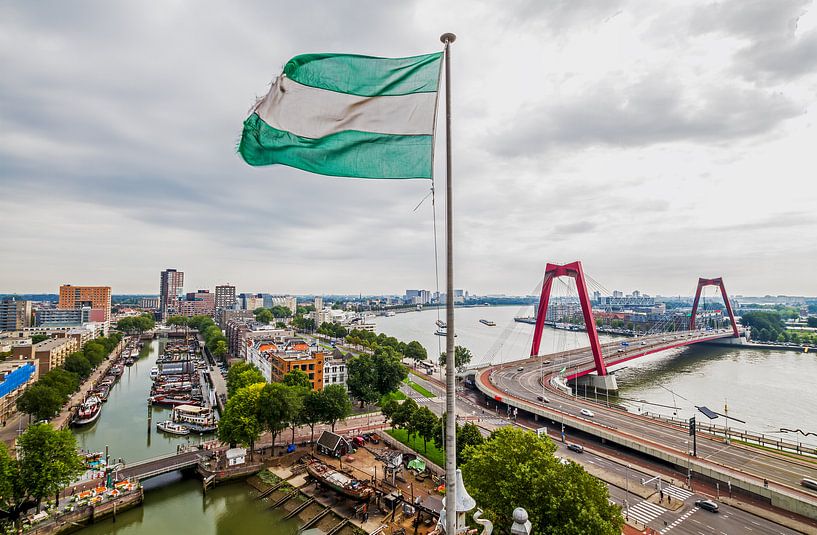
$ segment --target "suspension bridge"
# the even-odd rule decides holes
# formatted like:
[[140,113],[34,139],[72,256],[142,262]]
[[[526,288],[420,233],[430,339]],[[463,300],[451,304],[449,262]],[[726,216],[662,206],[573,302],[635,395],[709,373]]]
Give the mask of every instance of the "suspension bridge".
[[[817,518],[817,497],[801,487],[801,478],[817,479],[817,464],[728,442],[711,436],[692,437],[688,427],[629,412],[624,408],[596,403],[576,395],[580,384],[603,395],[618,388],[611,367],[655,353],[700,343],[742,344],[747,334],[738,326],[722,278],[699,278],[691,313],[685,329],[650,333],[623,343],[619,341],[602,343],[599,338],[588,292],[588,286],[580,261],[564,265],[548,264],[544,276],[529,356],[480,369],[475,372],[474,384],[485,395],[487,402],[508,407],[561,427],[563,440],[566,427],[670,463],[711,481],[733,486],[769,500],[772,504],[811,518]],[[554,280],[564,277],[574,280],[590,346],[547,354],[539,352]],[[695,328],[703,289],[710,286],[718,287],[730,322],[729,327],[719,329]],[[693,441],[697,446],[693,454]]]

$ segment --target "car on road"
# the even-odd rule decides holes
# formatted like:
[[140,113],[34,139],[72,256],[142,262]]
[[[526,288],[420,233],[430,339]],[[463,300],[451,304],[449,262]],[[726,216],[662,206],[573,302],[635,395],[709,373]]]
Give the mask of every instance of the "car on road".
[[574,443],[569,443],[567,446],[568,449],[577,453],[583,453],[584,450],[582,445]]
[[594,413],[588,409],[584,408],[583,407],[580,411],[581,415],[585,416],[586,417],[594,417]]
[[711,500],[697,500],[694,504],[698,507],[714,513],[718,513],[719,507],[717,503]]
[[520,371],[524,371],[524,367],[523,366],[519,366],[517,369],[517,371],[522,372]]
[[547,397],[540,395],[538,395],[537,398],[538,401],[546,403],[550,403],[550,401]]

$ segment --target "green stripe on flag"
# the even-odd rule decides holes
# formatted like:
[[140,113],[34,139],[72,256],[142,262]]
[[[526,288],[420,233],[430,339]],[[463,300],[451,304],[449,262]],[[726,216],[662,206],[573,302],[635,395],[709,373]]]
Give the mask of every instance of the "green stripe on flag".
[[256,166],[282,164],[318,174],[358,178],[432,178],[431,150],[434,137],[430,135],[389,135],[350,130],[315,139],[302,137],[270,127],[254,113],[244,121],[244,129],[238,151],[248,164]]
[[289,78],[302,84],[318,88],[361,96],[393,96],[425,92],[436,92],[438,89],[442,52],[403,58],[384,58],[347,54],[336,54],[324,53],[299,55],[291,59],[284,68],[284,74]]
[[562,374],[566,371],[566,367],[563,367],[561,371],[558,373]]

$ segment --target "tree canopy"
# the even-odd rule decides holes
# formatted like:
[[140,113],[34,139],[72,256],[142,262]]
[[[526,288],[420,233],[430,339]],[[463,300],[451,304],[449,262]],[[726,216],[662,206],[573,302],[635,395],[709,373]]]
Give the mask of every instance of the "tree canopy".
[[256,383],[237,390],[233,395],[228,398],[224,413],[218,424],[218,436],[222,442],[233,444],[239,443],[250,448],[250,454],[252,458],[255,441],[259,438],[263,428],[263,423],[258,416],[258,409],[261,392],[266,384]]
[[349,395],[343,385],[337,384],[331,384],[324,387],[323,391],[324,403],[323,421],[331,426],[332,431],[334,431],[336,423],[340,420],[347,418],[351,413],[351,403]]
[[591,533],[602,535],[620,535],[623,522],[620,506],[608,502],[608,491],[604,484],[586,472],[576,463],[561,464],[554,455],[556,448],[550,438],[540,438],[532,432],[509,426],[497,430],[481,445],[466,447],[463,453],[468,460],[462,465],[463,478],[469,492],[485,511],[499,532],[508,532],[513,522],[512,513],[514,507],[524,507],[528,513],[535,534],[576,535]]
[[258,383],[265,383],[265,378],[259,369],[252,364],[245,361],[241,361],[232,365],[229,369],[226,377],[228,398],[242,388]]
[[135,333],[133,332],[142,333],[151,330],[155,328],[155,321],[150,313],[145,313],[138,316],[131,316],[120,319],[116,324],[116,328],[121,331],[129,333]]
[[[459,345],[455,347],[455,367],[460,370],[470,363],[472,356],[471,352],[466,348]],[[446,366],[446,353],[444,352],[440,354],[438,363],[442,367]]]
[[30,426],[18,439],[18,458],[11,457],[4,443],[0,445],[0,507],[8,514],[8,518],[14,522],[33,500],[39,505],[43,498],[53,496],[73,481],[84,469],[84,464],[78,454],[76,440],[70,430],[55,430],[51,425],[43,423]]
[[350,394],[361,402],[361,406],[365,403],[375,403],[384,395],[397,390],[401,382],[407,377],[408,371],[400,360],[401,356],[395,349],[387,346],[378,346],[372,354],[362,354],[352,358],[347,363],[347,384]]

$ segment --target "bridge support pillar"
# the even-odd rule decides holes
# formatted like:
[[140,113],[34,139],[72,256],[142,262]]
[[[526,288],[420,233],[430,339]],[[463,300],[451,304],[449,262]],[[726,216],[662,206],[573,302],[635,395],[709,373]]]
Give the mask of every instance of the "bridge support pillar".
[[591,373],[577,379],[577,385],[585,385],[599,392],[616,393],[618,389],[616,377],[614,374],[602,375]]

